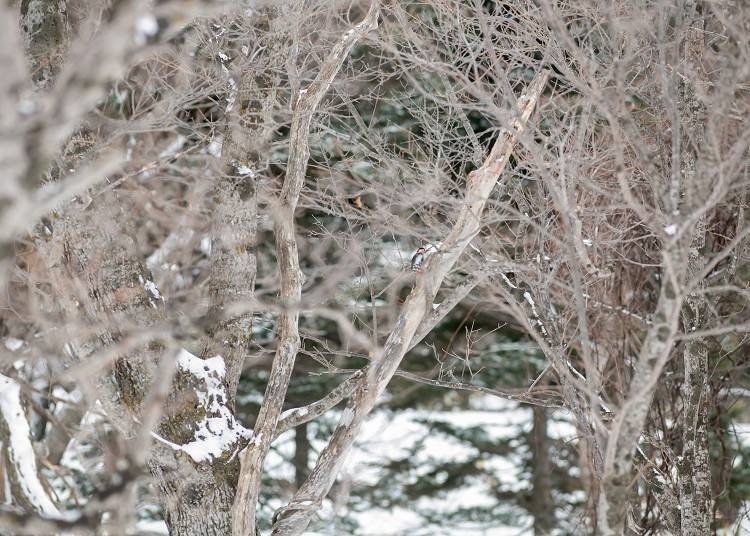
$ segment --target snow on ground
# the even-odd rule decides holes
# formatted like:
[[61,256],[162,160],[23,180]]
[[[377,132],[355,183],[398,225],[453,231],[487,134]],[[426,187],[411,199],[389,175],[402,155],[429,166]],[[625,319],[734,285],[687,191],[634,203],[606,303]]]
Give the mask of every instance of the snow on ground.
[[[531,426],[531,411],[515,402],[489,396],[470,397],[469,409],[452,411],[407,410],[394,414],[383,411],[374,413],[365,423],[360,437],[342,470],[342,474],[352,477],[352,486],[377,484],[382,478],[381,467],[384,460],[401,458],[429,431],[425,423],[447,422],[456,427],[465,428],[480,426],[492,437],[500,440],[515,436],[521,431],[528,431]],[[421,498],[413,509],[398,507],[389,509],[371,508],[360,513],[344,507],[344,513],[358,521],[360,528],[354,533],[358,536],[454,536],[524,536],[532,534],[531,525],[531,519],[520,516],[516,527],[498,525],[487,528],[468,524],[445,527],[428,524],[415,510],[428,510],[436,511],[491,504],[493,500],[479,482],[447,493],[443,498]],[[426,440],[414,460],[415,472],[431,459],[450,459],[459,461],[473,455],[473,448],[443,434],[431,434]],[[290,459],[294,451],[294,435],[288,431],[274,445],[279,451],[270,453],[267,465],[271,473],[280,478],[293,479],[293,468],[283,458]],[[493,456],[488,462],[498,481],[511,486],[518,483],[520,474],[520,461],[506,456]],[[548,433],[555,438],[572,439],[577,435],[568,414],[557,410],[548,421]],[[329,525],[305,533],[311,536],[329,536],[350,533],[336,525],[336,516],[332,504],[326,501],[320,516]],[[750,503],[747,504],[748,513],[723,536],[750,536]],[[738,437],[746,444],[750,444],[750,423],[735,425]],[[324,446],[325,442],[313,440],[314,449],[318,450]],[[279,503],[267,506],[274,509],[283,505]],[[557,512],[562,516],[569,515],[564,512]]]
[[730,528],[717,531],[718,536],[750,536],[750,501],[746,501],[741,508],[737,520]]
[[[469,408],[455,411],[405,410],[394,414],[386,411],[376,412],[365,422],[361,434],[341,473],[352,476],[352,486],[377,484],[383,477],[381,467],[385,461],[403,458],[421,441],[420,448],[412,458],[415,472],[433,468],[436,461],[463,461],[476,457],[476,449],[464,442],[441,433],[430,433],[429,425],[435,423],[446,423],[456,428],[480,427],[492,439],[501,440],[513,437],[531,428],[531,410],[515,402],[488,396],[471,397]],[[390,510],[373,509],[363,512],[347,511],[361,525],[356,534],[366,536],[407,534],[411,536],[448,534],[503,536],[529,534],[528,530],[519,527],[530,526],[532,520],[519,517],[517,527],[497,526],[491,528],[472,526],[468,521],[465,526],[445,528],[426,524],[424,517],[407,508],[394,508]],[[460,508],[491,506],[497,502],[487,491],[487,483],[478,478],[476,482],[448,492],[442,497],[420,498],[415,505],[415,510],[450,511]],[[487,462],[497,480],[507,489],[521,488],[521,460],[506,456],[492,456]],[[570,439],[575,437],[575,430],[566,415],[558,414],[548,422],[550,436]],[[333,520],[333,511],[323,513],[322,518]],[[294,450],[290,442],[281,449],[288,448],[287,456]],[[336,534],[335,528],[328,527],[324,534]],[[322,448],[323,442],[312,441],[316,449]]]
[[[490,396],[479,395],[470,398],[470,408],[454,411],[406,410],[395,413],[376,410],[364,424],[360,437],[349,456],[340,474],[351,477],[353,487],[378,484],[383,478],[382,467],[384,462],[404,457],[414,448],[417,441],[422,441],[421,448],[413,458],[414,473],[433,467],[436,461],[464,461],[477,455],[476,449],[462,441],[440,433],[430,433],[429,424],[443,422],[457,428],[481,427],[492,438],[500,440],[515,436],[531,428],[531,411],[518,403]],[[531,518],[519,517],[517,527],[502,526],[480,527],[468,522],[464,525],[445,528],[427,524],[423,517],[411,509],[398,507],[388,510],[372,508],[360,513],[344,507],[347,515],[359,522],[358,536],[432,535],[501,536],[520,536],[531,533],[521,527],[531,525]],[[487,483],[479,479],[474,483],[448,492],[441,498],[421,498],[415,506],[415,510],[450,511],[463,507],[468,508],[494,505],[497,501],[487,493]],[[266,469],[277,478],[293,480],[294,473],[292,465],[284,460],[292,459],[294,451],[294,434],[290,431],[281,436],[274,444],[265,464]],[[497,480],[505,487],[512,489],[520,484],[521,462],[507,457],[493,456],[487,462]],[[321,511],[321,518],[328,526],[305,534],[334,535],[343,534],[342,528],[335,525],[337,514],[328,500]],[[549,421],[549,432],[552,437],[574,438],[574,428],[565,415],[559,414]],[[271,511],[284,505],[281,501],[272,501],[264,506]],[[317,452],[325,446],[325,442],[311,438],[313,447]],[[335,420],[340,418],[341,411],[332,411],[330,417]]]
[[127,533],[129,534],[141,536],[156,536],[167,535],[169,534],[167,526],[165,522],[160,520],[147,520],[139,520],[135,527],[135,530]]
[[395,508],[391,510],[371,509],[365,512],[357,513],[355,516],[361,527],[357,532],[357,536],[420,536],[523,536],[531,534],[528,530],[515,527],[497,525],[492,527],[477,527],[468,523],[459,527],[454,526],[446,528],[432,526],[426,527],[421,516],[405,508]]

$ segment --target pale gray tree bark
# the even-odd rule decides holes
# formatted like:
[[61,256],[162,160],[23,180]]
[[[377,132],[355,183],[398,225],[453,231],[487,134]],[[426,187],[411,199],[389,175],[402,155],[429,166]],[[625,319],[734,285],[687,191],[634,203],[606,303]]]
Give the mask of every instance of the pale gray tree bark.
[[298,256],[294,215],[305,178],[310,151],[308,139],[314,114],[352,48],[366,33],[377,27],[379,12],[379,1],[373,0],[364,20],[348,31],[335,45],[321,67],[318,74],[308,87],[301,89],[295,99],[289,143],[289,155],[285,180],[274,210],[275,249],[281,277],[280,297],[285,308],[279,314],[277,348],[263,402],[255,424],[254,439],[240,454],[241,469],[234,508],[233,535],[240,536],[256,533],[255,511],[260,489],[263,463],[275,435],[300,342],[298,328],[303,278]]
[[[687,341],[682,351],[684,377],[681,392],[683,403],[681,423],[682,433],[682,450],[677,462],[680,509],[681,531],[682,536],[697,536],[710,533],[713,515],[712,506],[711,473],[708,439],[708,407],[712,398],[709,381],[708,340]],[[706,24],[700,1],[686,4],[687,32],[683,54],[684,60],[694,76],[691,84],[680,83],[680,116],[683,132],[681,132],[683,153],[680,171],[684,182],[683,195],[687,202],[696,207],[708,192],[707,183],[700,175],[707,173],[706,162],[707,153],[704,152],[706,111],[697,93],[707,87],[703,64]],[[704,328],[707,311],[704,280],[695,281],[706,264],[706,218],[702,216],[697,223],[690,249],[687,275],[695,289],[687,295],[683,316],[683,322],[686,332]]]
[[[134,447],[133,464],[145,462],[154,476],[172,534],[251,534],[258,531],[255,519],[264,462],[272,442],[284,431],[297,426],[298,452],[306,452],[304,423],[350,397],[337,429],[309,477],[302,479],[308,460],[301,454],[296,461],[298,492],[274,519],[274,534],[301,534],[328,493],[364,421],[394,374],[439,386],[503,395],[489,388],[423,378],[397,369],[405,354],[451,309],[486,279],[500,284],[494,295],[544,350],[560,382],[559,392],[572,413],[584,445],[582,466],[595,494],[599,477],[602,493],[595,500],[602,534],[624,533],[639,498],[632,486],[638,467],[633,461],[666,363],[675,357],[683,361],[682,412],[677,425],[682,439],[674,509],[669,496],[669,523],[687,534],[706,534],[711,524],[711,467],[708,455],[709,347],[703,334],[690,339],[691,330],[710,330],[716,308],[706,295],[717,252],[707,248],[706,212],[727,194],[727,185],[699,165],[705,117],[701,99],[721,89],[717,83],[690,94],[706,42],[693,25],[683,54],[664,63],[674,100],[664,105],[674,124],[663,140],[672,141],[671,178],[627,160],[604,164],[615,166],[623,195],[608,208],[638,214],[637,226],[649,230],[654,252],[661,250],[661,279],[653,319],[641,315],[642,326],[617,329],[622,316],[599,322],[586,288],[617,285],[596,262],[597,244],[588,239],[584,212],[600,206],[576,204],[574,196],[601,188],[597,182],[557,186],[558,175],[541,187],[551,208],[545,224],[564,231],[551,249],[542,244],[536,259],[503,271],[484,266],[436,304],[432,301],[469,243],[483,247],[483,209],[518,137],[527,152],[546,151],[549,145],[520,135],[545,83],[541,74],[519,104],[520,118],[501,136],[484,166],[469,175],[462,209],[447,240],[427,264],[381,350],[354,327],[345,312],[317,309],[312,312],[335,322],[361,346],[372,348],[373,362],[316,403],[281,413],[300,344],[299,322],[304,276],[300,268],[295,215],[305,184],[315,114],[351,47],[377,22],[376,2],[362,23],[349,29],[334,46],[313,83],[297,92],[295,41],[290,49],[279,5],[254,11],[242,24],[264,30],[266,42],[254,35],[224,51],[220,23],[203,44],[226,88],[223,152],[200,183],[207,202],[200,212],[212,221],[206,297],[198,306],[206,315],[171,317],[154,289],[129,219],[133,205],[118,195],[117,162],[101,159],[79,175],[47,173],[55,152],[107,90],[111,73],[124,71],[139,49],[126,39],[109,42],[104,34],[70,66],[48,59],[65,56],[69,14],[64,1],[23,0],[19,5],[31,37],[24,43],[0,35],[0,55],[9,72],[0,79],[1,94],[17,96],[37,84],[39,112],[14,110],[0,118],[3,133],[18,124],[23,136],[3,138],[0,154],[13,179],[0,185],[0,260],[12,257],[14,241],[37,219],[57,207],[53,218],[33,240],[49,273],[51,304],[44,318],[68,330],[65,363],[98,379],[98,388],[83,393],[91,400],[99,398],[127,444]],[[270,377],[252,441],[239,440],[209,460],[194,460],[182,449],[209,410],[199,400],[211,390],[208,380],[170,363],[171,352],[182,345],[207,362],[220,354],[227,369],[221,376],[223,409],[233,409],[235,392],[252,337],[252,311],[264,306],[254,296],[259,217],[257,175],[264,175],[274,130],[289,116],[292,122],[286,175],[280,193],[269,195],[281,281],[281,304],[267,306],[277,317],[278,340]],[[588,88],[575,96],[601,104],[615,133],[607,143],[644,153],[632,123],[623,126],[606,95],[585,72],[590,64],[575,57],[577,71],[568,80]],[[549,531],[554,523],[543,506],[550,499],[547,447],[540,446],[535,461],[537,532]],[[518,251],[523,249],[524,235],[536,232],[532,206],[521,204],[518,195]],[[143,3],[118,2],[110,32],[127,35],[135,16],[124,8]],[[47,435],[49,461],[59,461],[67,443],[67,434]],[[569,286],[571,307],[557,318],[556,287]],[[618,355],[620,335],[637,340],[640,352],[630,361],[631,348]],[[537,444],[546,442],[542,410],[534,412]],[[418,43],[405,10],[393,9],[411,40]],[[0,427],[8,472],[9,421],[6,413]],[[12,33],[5,3],[0,5],[0,34]],[[463,107],[462,95],[450,88],[449,107]],[[554,266],[541,257],[554,251],[567,260]],[[29,54],[28,71],[17,60],[25,44]],[[616,335],[611,350],[596,330]],[[64,420],[78,421],[82,413],[72,406]],[[12,491],[29,510],[33,507],[17,486]],[[666,8],[666,12],[696,8],[694,2]],[[623,375],[614,382],[607,372],[616,365]],[[439,68],[436,78],[449,85],[452,78]],[[641,171],[654,177],[639,191]],[[470,4],[439,2],[460,12]],[[104,175],[113,180],[105,189],[95,187]],[[472,97],[481,92],[473,82],[465,84]],[[154,449],[146,451],[152,429],[157,437]],[[87,63],[106,66],[103,72],[79,66]],[[46,191],[38,186],[48,177],[56,180]],[[513,285],[505,274],[536,287]],[[480,142],[468,131],[475,155]],[[492,194],[492,203],[504,204],[504,197]],[[286,100],[287,75],[293,98]],[[299,63],[320,64],[313,56]],[[471,132],[466,114],[460,123]]]
[[277,513],[271,534],[285,536],[302,534],[319,506],[330,490],[366,418],[398,368],[424,318],[432,308],[432,304],[445,276],[449,273],[465,249],[481,228],[481,218],[487,200],[511,156],[517,137],[522,134],[546,84],[548,75],[545,71],[538,73],[518,103],[519,117],[513,120],[509,129],[503,129],[483,165],[469,174],[463,203],[450,233],[443,242],[440,249],[428,262],[414,288],[405,302],[385,344],[352,395],[328,444],[319,455],[317,462],[307,481],[297,492],[289,504]]
[[[700,328],[705,316],[703,284],[695,279],[707,262],[704,256],[706,212],[721,203],[727,193],[725,180],[712,181],[703,150],[706,113],[697,93],[705,90],[702,61],[705,39],[704,20],[697,3],[689,2],[676,8],[674,15],[674,38],[678,52],[672,59],[682,59],[682,71],[690,73],[689,80],[672,71],[667,77],[666,102],[672,121],[672,148],[671,175],[665,203],[667,221],[674,219],[684,222],[676,232],[665,233],[661,290],[652,326],[642,347],[626,400],[622,406],[610,433],[598,515],[601,534],[618,534],[625,530],[627,514],[627,490],[631,483],[629,476],[639,438],[649,411],[657,382],[668,359],[673,357],[678,329],[693,331]],[[681,533],[685,535],[708,534],[711,526],[711,468],[708,454],[707,403],[710,398],[708,379],[708,351],[706,340],[687,341],[682,351],[684,377],[682,389],[683,407],[680,421],[683,444],[677,464]]]

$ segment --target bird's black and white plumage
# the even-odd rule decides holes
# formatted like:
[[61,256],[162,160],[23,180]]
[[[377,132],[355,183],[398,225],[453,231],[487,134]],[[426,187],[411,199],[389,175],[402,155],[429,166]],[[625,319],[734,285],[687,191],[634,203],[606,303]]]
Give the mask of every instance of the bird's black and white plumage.
[[421,273],[421,269],[428,256],[438,251],[440,247],[440,243],[435,244],[428,244],[425,246],[421,246],[416,250],[412,256],[411,261],[411,270],[418,273]]
[[411,261],[411,270],[415,272],[420,272],[425,258],[425,254],[426,250],[425,247],[419,247],[412,256]]

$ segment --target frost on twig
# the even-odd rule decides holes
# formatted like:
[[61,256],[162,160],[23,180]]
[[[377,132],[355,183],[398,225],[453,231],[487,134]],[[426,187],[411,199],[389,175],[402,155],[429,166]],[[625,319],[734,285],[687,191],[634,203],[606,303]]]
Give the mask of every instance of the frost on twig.
[[178,369],[191,377],[191,381],[197,381],[195,388],[197,399],[196,411],[203,414],[202,418],[196,420],[192,434],[192,440],[183,444],[174,443],[154,433],[155,438],[175,450],[186,453],[197,463],[220,458],[235,450],[240,443],[250,439],[254,433],[241,425],[227,406],[227,393],[224,385],[225,371],[224,359],[219,355],[208,359],[201,359],[183,349],[177,357]]

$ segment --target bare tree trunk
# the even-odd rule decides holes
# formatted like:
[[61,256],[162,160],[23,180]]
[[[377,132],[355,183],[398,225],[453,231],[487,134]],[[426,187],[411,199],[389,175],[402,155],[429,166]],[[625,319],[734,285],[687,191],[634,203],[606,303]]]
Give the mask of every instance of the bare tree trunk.
[[[252,297],[256,270],[254,248],[257,224],[255,192],[249,177],[234,177],[230,175],[219,178],[214,192],[217,203],[213,210],[214,222],[209,289],[211,303],[206,325],[207,335],[197,345],[197,350],[203,357],[222,356],[226,369],[223,379],[226,396],[225,404],[232,407],[243,364],[252,334],[252,312],[233,314],[228,311],[232,306],[248,302]],[[197,462],[189,457],[157,445],[149,464],[152,472],[158,479],[166,521],[172,535],[225,535],[231,533],[232,509],[241,464],[233,451],[227,451],[226,455]],[[177,444],[183,444],[191,441],[195,421],[201,416],[184,410],[184,400],[193,398],[192,390],[196,388],[190,380],[184,382],[177,380],[166,413],[167,418],[160,428],[160,434],[166,439]]]
[[[235,490],[234,483],[239,468],[237,463],[222,467],[223,462],[218,461],[213,468],[205,464],[199,465],[184,457],[176,459],[170,466],[151,464],[153,474],[160,482],[159,489],[163,496],[162,501],[165,508],[165,519],[171,536],[225,536],[231,533],[232,517],[232,506]],[[221,478],[221,474],[226,474],[230,478]],[[165,475],[162,471],[168,471],[173,474]],[[182,478],[189,482],[179,482]],[[234,470],[235,476],[230,476]]]
[[[681,536],[698,536],[710,533],[712,516],[711,471],[708,449],[707,410],[711,398],[708,377],[708,348],[705,340],[686,341],[683,351],[684,378],[681,390],[683,405],[681,422],[682,430],[682,451],[677,463],[680,505]],[[687,8],[688,23],[684,55],[686,63],[694,74],[692,83],[681,82],[680,87],[680,113],[684,149],[681,165],[681,174],[685,184],[684,195],[689,205],[697,206],[708,192],[697,188],[707,182],[699,180],[699,167],[704,141],[705,109],[698,96],[696,87],[705,85],[702,61],[705,47],[705,16],[700,2],[689,2]],[[698,221],[691,245],[688,267],[688,275],[691,280],[699,274],[705,265],[706,233],[706,216]],[[705,294],[693,292],[686,297],[686,306],[683,312],[683,323],[686,332],[703,328],[706,311]],[[705,281],[696,281],[696,290],[705,289]]]
[[373,0],[364,20],[345,33],[334,46],[315,79],[296,96],[289,143],[289,155],[285,180],[277,202],[275,225],[275,247],[281,278],[280,297],[285,308],[279,315],[277,348],[263,402],[256,421],[254,441],[239,455],[242,465],[235,501],[233,531],[234,536],[245,536],[256,531],[256,504],[259,497],[263,464],[274,438],[300,343],[298,326],[303,277],[299,263],[294,215],[305,179],[310,151],[308,139],[314,114],[352,48],[367,32],[376,27],[379,14],[379,0]]
[[698,536],[710,533],[712,515],[711,500],[711,467],[708,453],[707,402],[710,398],[708,382],[708,356],[706,344],[702,341],[692,341],[687,343],[683,355],[685,370],[685,376],[682,389],[683,403],[683,448],[678,464],[678,472],[680,496],[681,532],[682,536]]
[[[665,52],[665,61],[681,63],[681,76],[674,70],[664,77],[664,97],[670,115],[672,148],[671,171],[667,206],[669,220],[692,222],[680,240],[665,238],[661,294],[654,319],[655,323],[645,341],[630,388],[630,393],[613,428],[608,447],[608,468],[604,485],[607,492],[599,504],[605,535],[623,530],[625,519],[623,508],[625,490],[629,484],[626,470],[632,463],[632,456],[653,395],[654,384],[669,356],[680,318],[686,333],[700,329],[703,318],[705,294],[695,291],[703,288],[703,281],[693,281],[703,270],[707,212],[721,201],[726,193],[726,186],[721,180],[715,183],[699,175],[710,173],[703,141],[706,122],[706,111],[700,96],[708,86],[704,70],[705,22],[702,3],[692,1],[665,11],[665,20],[673,21],[672,36],[674,47]],[[687,341],[682,354],[685,376],[682,389],[683,407],[682,419],[683,447],[678,464],[679,499],[682,535],[709,534],[711,518],[711,478],[707,438],[708,359],[706,341]]]
[[298,490],[307,478],[309,471],[309,464],[310,442],[308,436],[308,427],[307,423],[303,423],[295,428],[295,450],[293,462],[295,473],[295,485]]
[[[126,438],[134,439],[151,411],[158,418],[163,413],[165,418],[157,428],[158,436],[162,439],[146,457],[145,452],[151,442],[147,430],[139,448],[144,452],[129,452],[128,457],[143,458],[156,478],[171,535],[227,534],[231,526],[231,510],[239,464],[231,448],[202,460],[195,460],[177,447],[194,441],[198,424],[207,417],[225,416],[197,403],[185,404],[186,400],[197,400],[197,393],[207,388],[184,371],[180,371],[172,389],[171,374],[164,378],[158,375],[167,356],[163,345],[154,341],[115,359],[110,375],[108,363],[88,363],[98,378],[99,393],[87,393],[88,397],[100,399],[108,416]],[[73,297],[60,296],[61,313],[70,321],[87,322],[99,326],[95,336],[69,342],[76,360],[85,362],[88,355],[114,345],[129,335],[118,327],[117,318],[126,318],[131,328],[148,329],[165,318],[163,305],[128,230],[127,209],[115,195],[100,194],[85,210],[73,201],[62,213],[63,217],[56,222],[53,237],[44,251],[51,273],[60,278],[59,290],[66,291],[65,276],[71,276],[85,293],[78,296],[83,305],[76,306]],[[155,379],[167,384],[163,400],[151,398],[156,384]]]
[[22,28],[26,43],[26,49],[29,60],[32,80],[36,88],[45,89],[51,86],[62,67],[65,50],[69,41],[67,5],[66,0],[23,0],[20,7]]
[[[0,223],[17,201],[18,189],[29,194],[43,181],[47,163],[40,151],[36,129],[22,129],[24,136],[17,136],[21,116],[18,109],[10,103],[32,87],[43,91],[52,85],[63,64],[63,57],[69,42],[67,27],[67,8],[65,0],[22,0],[18,14],[17,7],[5,2],[0,7],[0,48],[0,62],[3,66],[3,79],[0,83],[0,93],[6,98],[11,98],[0,115],[0,131],[17,134],[0,138],[0,158],[4,163],[5,174],[0,192]],[[13,254],[12,236],[0,236],[0,263]],[[2,267],[0,271],[0,285],[4,284],[6,270]],[[28,60],[24,66],[24,57]],[[29,85],[29,76],[33,83]]]
[[549,446],[549,439],[547,429],[547,417],[546,408],[534,405],[532,409],[533,413],[533,424],[531,441],[532,459],[532,485],[531,512],[534,519],[534,534],[539,536],[548,535],[555,526],[555,511],[551,483],[551,468]]
[[603,535],[621,534],[625,528],[631,471],[635,450],[649,411],[658,380],[671,353],[678,327],[683,298],[680,293],[685,279],[685,265],[687,260],[682,247],[674,242],[665,246],[663,256],[664,269],[662,285],[652,327],[648,331],[639,354],[635,372],[629,388],[628,396],[619,411],[611,429],[608,441],[602,481],[597,510],[598,528]]

